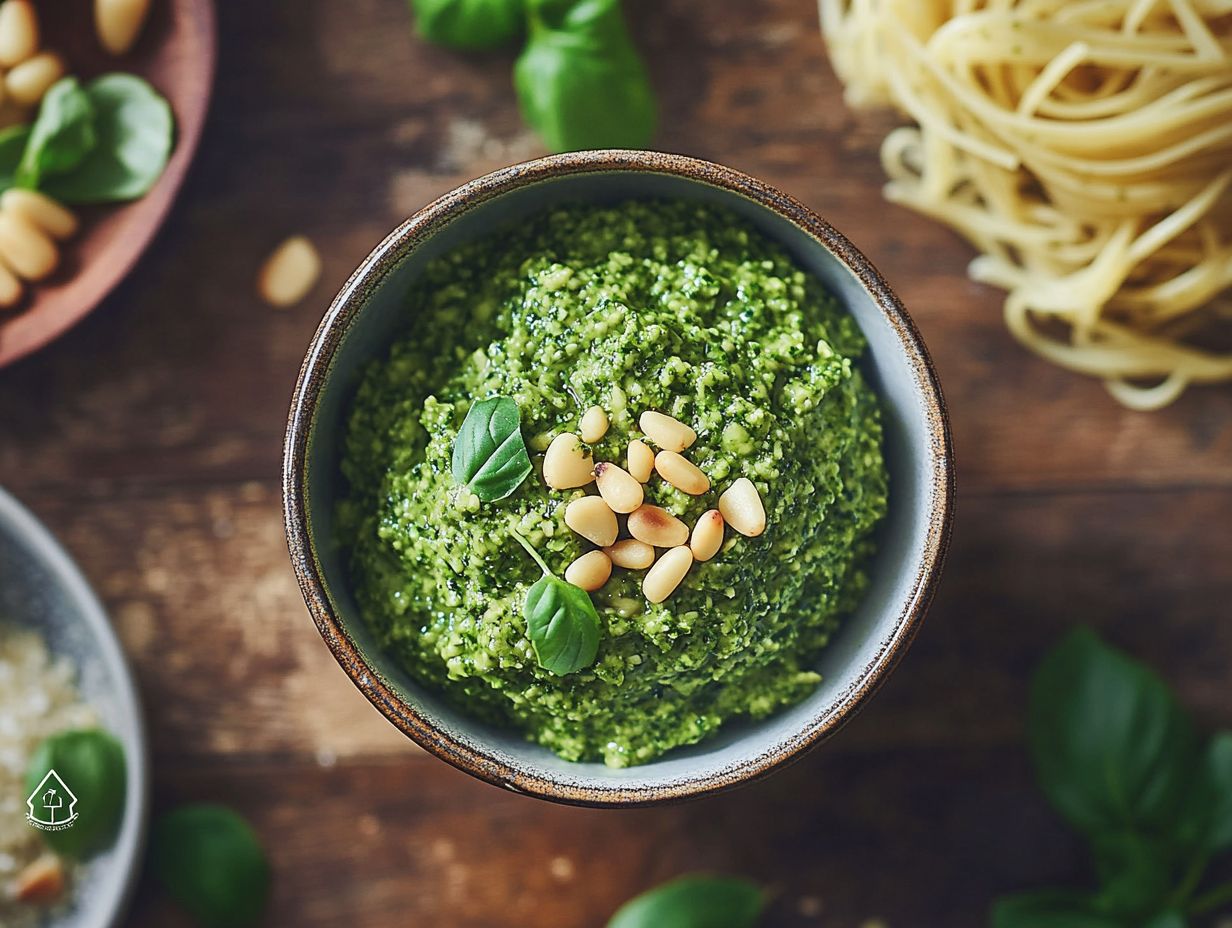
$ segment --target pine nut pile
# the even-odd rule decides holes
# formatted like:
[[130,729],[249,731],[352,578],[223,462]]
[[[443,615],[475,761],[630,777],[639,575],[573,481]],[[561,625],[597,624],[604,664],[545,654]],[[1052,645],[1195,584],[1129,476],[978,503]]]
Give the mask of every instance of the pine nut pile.
[[[660,604],[671,596],[695,562],[713,559],[723,545],[725,525],[747,537],[761,536],[767,524],[764,507],[756,486],[747,478],[738,478],[719,497],[717,509],[707,510],[691,528],[661,507],[646,502],[644,488],[655,471],[665,481],[687,495],[699,496],[711,491],[710,478],[682,454],[698,439],[693,429],[674,418],[656,411],[644,411],[638,423],[647,440],[659,449],[657,453],[645,442],[637,438],[628,444],[626,468],[605,460],[596,464],[585,445],[600,441],[608,429],[608,416],[604,409],[593,405],[581,417],[578,434],[566,432],[555,437],[546,450],[542,476],[549,487],[560,490],[584,487],[594,482],[599,493],[574,500],[565,508],[565,523],[571,530],[597,546],[568,565],[564,579],[590,593],[599,589],[610,579],[614,567],[647,571],[641,586],[647,601]],[[624,529],[630,537],[622,539],[621,515],[625,517]],[[657,549],[668,549],[658,557]]]
[[[47,278],[61,262],[58,242],[73,237],[78,227],[76,215],[46,194],[12,187],[0,197],[0,309],[14,309],[22,299],[26,285]],[[30,123],[47,90],[69,72],[65,59],[58,52],[44,48],[37,10],[32,0],[4,0],[0,5],[0,129]],[[101,44],[112,55],[124,54],[134,45],[148,13],[151,0],[95,0],[95,28]]]

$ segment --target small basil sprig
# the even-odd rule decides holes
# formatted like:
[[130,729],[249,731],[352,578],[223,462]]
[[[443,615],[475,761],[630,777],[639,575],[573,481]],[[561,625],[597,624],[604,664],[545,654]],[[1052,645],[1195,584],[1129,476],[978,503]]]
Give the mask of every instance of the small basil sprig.
[[558,676],[564,676],[590,666],[596,658],[600,635],[599,617],[588,592],[555,576],[529,542],[515,531],[513,535],[542,570],[543,575],[528,591],[524,607],[528,636],[535,651],[539,666]]
[[524,0],[410,0],[420,34],[432,43],[460,49],[475,50],[493,48],[510,42],[522,32],[524,17]]
[[52,769],[76,798],[74,810],[78,817],[64,829],[40,832],[44,840],[56,853],[73,858],[82,858],[111,844],[119,828],[125,807],[127,771],[123,747],[113,735],[99,729],[80,729],[60,732],[45,739],[35,751],[27,766],[26,791],[32,795]]
[[606,928],[751,928],[756,925],[765,903],[765,895],[756,885],[743,879],[702,875],[687,875],[665,883],[627,902],[610,919]]
[[1184,928],[1188,919],[1232,901],[1232,883],[1201,894],[1196,891],[1213,855],[1232,848],[1232,733],[1221,733],[1202,747],[1189,719],[1166,684],[1148,668],[1102,642],[1088,629],[1072,632],[1042,663],[1033,682],[1029,718],[1030,746],[1041,787],[1059,813],[1088,840],[1100,885],[1094,892],[1050,890],[998,899],[992,910],[992,928]]
[[452,473],[455,480],[468,488],[484,501],[490,502],[505,498],[512,494],[531,472],[532,467],[520,427],[520,410],[515,400],[500,396],[478,401],[471,406],[455,440],[452,457]]
[[270,867],[264,851],[256,835],[244,819],[226,807],[210,804],[181,806],[162,816],[152,829],[150,858],[155,874],[171,896],[198,922],[206,928],[240,928],[256,923],[265,907],[269,891]]
[[631,41],[618,0],[527,0],[529,41],[514,65],[514,83],[523,117],[555,152],[597,148],[640,148],[649,144],[657,123],[657,106],[646,68]]
[[94,105],[75,77],[65,77],[58,81],[45,93],[19,162],[15,179],[17,186],[36,189],[45,176],[62,173],[76,168],[96,145]]

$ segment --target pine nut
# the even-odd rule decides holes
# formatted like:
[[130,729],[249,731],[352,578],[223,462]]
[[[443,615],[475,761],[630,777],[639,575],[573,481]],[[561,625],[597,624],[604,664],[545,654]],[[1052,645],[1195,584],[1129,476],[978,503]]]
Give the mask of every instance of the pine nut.
[[693,557],[689,547],[681,545],[668,551],[649,569],[643,581],[643,592],[650,603],[661,603],[673,593],[688,572],[693,562]]
[[724,536],[724,519],[721,513],[714,508],[704,513],[698,520],[693,529],[690,541],[690,548],[696,560],[704,562],[709,560],[715,556],[721,547]]
[[53,242],[43,233],[25,221],[7,212],[0,212],[0,259],[21,278],[31,281],[43,279],[53,271],[59,262],[59,253]]
[[4,264],[0,262],[0,309],[11,309],[19,303],[24,293],[24,287],[19,278]]
[[612,546],[618,536],[619,528],[616,515],[601,496],[587,496],[571,502],[566,508],[564,518],[567,526],[575,532],[600,547]]
[[26,866],[17,876],[12,887],[13,896],[17,901],[28,904],[48,904],[59,898],[65,886],[64,871],[60,860],[53,854],[47,853],[39,857]]
[[611,576],[612,562],[603,551],[594,550],[582,555],[570,564],[565,573],[566,581],[588,592],[592,592],[601,588]]
[[628,528],[631,535],[638,540],[657,547],[673,548],[687,543],[689,536],[688,526],[663,508],[654,505],[644,504],[628,516]]
[[257,286],[259,295],[271,306],[285,308],[300,302],[315,285],[321,274],[321,259],[314,245],[305,236],[297,235],[289,238],[280,244],[269,256],[260,269]]
[[5,75],[5,86],[9,97],[18,104],[24,106],[34,106],[40,102],[48,89],[66,74],[66,67],[62,58],[56,52],[44,51],[29,58],[17,65]]
[[695,465],[677,452],[669,451],[660,451],[655,458],[655,468],[666,481],[685,493],[691,495],[701,495],[710,489],[710,479]]
[[649,481],[654,466],[655,454],[643,441],[635,439],[629,443],[627,455],[628,470],[633,477],[643,484]]
[[101,44],[112,55],[123,55],[134,45],[149,12],[151,0],[95,0],[94,6],[96,31]]
[[595,479],[593,458],[591,454],[583,448],[577,435],[570,433],[562,433],[553,439],[545,454],[543,468],[543,477],[548,486],[554,489],[569,489],[586,485]]
[[748,537],[756,537],[764,531],[766,524],[766,517],[764,507],[758,491],[752,482],[746,478],[740,477],[719,498],[719,508],[725,520],[738,532]]
[[631,513],[643,504],[644,494],[642,485],[622,468],[609,462],[600,462],[594,469],[599,492],[614,512],[621,513]]
[[580,423],[580,431],[581,437],[584,442],[592,444],[601,440],[608,430],[609,424],[606,412],[600,406],[592,406],[584,414]]
[[653,546],[636,539],[625,539],[603,549],[614,565],[622,568],[639,570],[649,568],[655,561],[655,550]]
[[37,12],[33,3],[28,0],[5,0],[0,6],[0,67],[11,68],[34,56],[40,47],[40,33]]
[[72,212],[47,195],[31,190],[19,188],[11,188],[0,195],[0,208],[13,214],[55,238],[63,240],[71,237],[78,228],[77,218]]
[[694,430],[670,416],[654,411],[647,411],[642,413],[639,419],[639,427],[660,449],[680,452],[692,445],[696,440],[697,436]]

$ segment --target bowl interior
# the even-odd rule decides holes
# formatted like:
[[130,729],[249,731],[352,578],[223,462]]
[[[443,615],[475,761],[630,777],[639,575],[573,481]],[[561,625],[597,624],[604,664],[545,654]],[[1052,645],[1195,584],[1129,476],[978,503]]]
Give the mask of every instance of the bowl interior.
[[[418,244],[368,275],[361,268],[335,306],[358,300],[363,308],[353,315],[328,369],[308,438],[304,477],[309,532],[321,577],[340,625],[372,672],[431,726],[489,762],[484,775],[515,788],[536,790],[508,770],[553,783],[552,795],[602,802],[607,795],[645,800],[738,782],[750,768],[767,767],[827,730],[869,689],[876,671],[914,627],[908,619],[923,596],[930,571],[927,551],[945,530],[938,516],[948,468],[944,435],[936,422],[935,391],[924,358],[904,343],[908,324],[883,312],[867,286],[830,248],[779,213],[739,192],[674,174],[616,170],[597,173],[565,174],[526,184],[473,204],[447,224],[419,237]],[[723,205],[784,246],[804,268],[820,278],[855,317],[870,342],[863,368],[884,402],[887,458],[891,483],[889,518],[883,523],[869,591],[858,613],[848,619],[818,662],[823,683],[808,699],[761,722],[729,725],[719,736],[640,767],[615,771],[597,763],[568,763],[513,732],[481,724],[418,685],[376,646],[350,594],[345,554],[334,541],[334,504],[343,487],[339,469],[340,436],[362,365],[385,354],[391,338],[408,320],[403,296],[426,262],[463,242],[489,234],[499,225],[561,202],[610,203],[633,198],[681,199]],[[402,709],[387,702],[380,708],[396,717]]]
[[147,752],[141,712],[131,674],[117,640],[99,602],[68,555],[32,515],[0,489],[0,622],[40,633],[52,654],[69,658],[78,670],[77,688],[82,698],[96,710],[101,726],[119,738],[124,747],[128,770],[125,812],[119,835],[109,849],[90,858],[78,873],[68,906],[56,909],[48,924],[63,928],[106,928],[119,923],[126,899],[138,875],[148,801]]

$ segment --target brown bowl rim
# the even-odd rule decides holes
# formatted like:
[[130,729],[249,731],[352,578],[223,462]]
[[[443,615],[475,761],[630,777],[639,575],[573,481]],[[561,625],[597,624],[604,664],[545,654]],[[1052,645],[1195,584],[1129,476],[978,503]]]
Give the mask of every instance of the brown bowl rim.
[[[496,170],[452,190],[415,212],[369,254],[335,297],[310,343],[294,390],[284,446],[283,474],[284,520],[291,560],[306,604],[323,639],[352,682],[385,717],[421,747],[455,767],[490,784],[558,803],[595,807],[635,807],[710,795],[760,779],[787,764],[836,733],[867,701],[895,667],[916,634],[934,594],[950,540],[955,489],[951,432],[946,405],[933,363],[912,319],[875,266],[843,235],[801,202],[771,185],[730,167],[678,154],[631,150],[595,150],[548,156]],[[921,388],[937,467],[931,477],[932,504],[921,566],[910,597],[887,644],[866,667],[858,682],[806,729],[740,768],[661,786],[599,788],[569,784],[511,765],[502,759],[459,742],[424,719],[383,680],[380,673],[366,661],[332,609],[309,530],[305,479],[307,450],[316,410],[335,353],[372,291],[404,256],[457,216],[516,188],[562,176],[606,172],[641,172],[673,175],[735,193],[770,209],[819,242],[855,274],[897,334]]]

